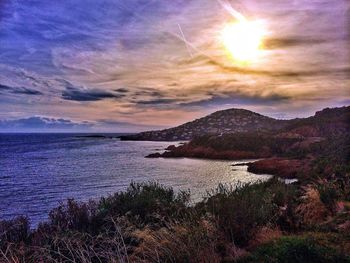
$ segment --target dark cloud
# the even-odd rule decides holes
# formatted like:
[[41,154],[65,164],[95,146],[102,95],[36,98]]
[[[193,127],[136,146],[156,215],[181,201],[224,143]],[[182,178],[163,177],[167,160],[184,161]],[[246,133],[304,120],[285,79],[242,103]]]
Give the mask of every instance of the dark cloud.
[[272,94],[264,96],[257,94],[250,95],[246,94],[242,94],[238,92],[238,93],[216,94],[207,93],[210,97],[207,99],[186,103],[181,103],[180,106],[191,107],[212,107],[221,106],[226,104],[233,105],[257,105],[255,104],[264,105],[270,105],[276,103],[284,102],[290,99],[289,97],[281,95],[276,94]]
[[13,93],[17,94],[32,95],[42,95],[43,93],[39,91],[35,90],[22,87],[23,88],[19,88],[13,91]]
[[33,130],[73,130],[85,130],[86,128],[90,128],[93,124],[86,122],[74,122],[71,120],[59,118],[58,119],[54,118],[43,117],[37,116],[32,117],[24,118],[13,120],[0,120],[0,130],[20,131]]
[[124,88],[117,88],[119,89],[115,89],[114,91],[120,93],[127,93],[130,91],[128,89]]
[[36,90],[23,87],[11,87],[6,85],[0,84],[0,94],[3,91],[14,94],[32,95],[43,95],[43,93],[39,91]]
[[158,97],[162,97],[164,94],[161,92],[157,90],[151,88],[145,87],[138,87],[138,89],[142,89],[137,91],[132,95],[139,96],[143,96]]
[[118,94],[110,92],[97,89],[92,89],[80,88],[69,86],[62,92],[62,98],[66,100],[81,101],[97,101],[105,99],[117,99],[126,96],[122,94]]
[[322,39],[300,38],[297,37],[293,38],[271,38],[264,40],[264,48],[267,49],[285,48],[299,46],[312,45],[316,45],[332,41],[334,41],[335,40],[327,39],[329,40]]
[[103,126],[107,126],[121,128],[129,128],[136,129],[155,129],[164,128],[164,126],[150,125],[138,124],[127,122],[118,121],[114,120],[106,119],[102,119],[97,121],[98,124]]
[[132,99],[131,101],[137,105],[161,106],[165,106],[179,102],[179,100],[175,98],[169,98],[168,95],[160,91],[155,90],[151,88],[144,87],[143,90],[140,90],[133,93]]
[[293,69],[289,71],[267,70],[250,69],[234,66],[229,66],[222,63],[214,59],[210,58],[200,55],[205,62],[209,65],[216,66],[222,71],[231,73],[235,73],[251,75],[259,75],[271,77],[294,78],[299,77],[318,76],[333,75],[346,74],[350,73],[350,67],[337,68],[331,69],[327,69],[305,70],[293,70]]
[[158,99],[149,100],[141,101],[137,101],[136,104],[145,105],[150,105],[171,104],[176,102],[179,100],[174,99],[160,98]]

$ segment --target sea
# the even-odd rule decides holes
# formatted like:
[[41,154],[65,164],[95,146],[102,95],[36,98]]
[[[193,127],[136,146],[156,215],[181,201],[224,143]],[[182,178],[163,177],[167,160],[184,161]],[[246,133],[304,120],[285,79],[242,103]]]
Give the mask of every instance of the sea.
[[148,154],[162,151],[173,142],[121,141],[117,138],[119,134],[105,134],[96,136],[91,134],[0,134],[0,220],[9,219],[22,215],[27,216],[30,220],[32,226],[36,226],[40,222],[47,220],[50,211],[69,198],[73,198],[80,201],[95,199],[125,190],[131,182],[157,182],[169,187],[173,187],[175,191],[184,190],[190,190],[193,203],[202,199],[208,191],[217,187],[219,183],[234,185],[238,182],[244,183],[268,180],[269,175],[257,175],[247,172],[247,166],[231,166],[235,164],[247,162],[247,160],[237,161],[227,161],[181,158],[163,158],[155,159],[143,158]]

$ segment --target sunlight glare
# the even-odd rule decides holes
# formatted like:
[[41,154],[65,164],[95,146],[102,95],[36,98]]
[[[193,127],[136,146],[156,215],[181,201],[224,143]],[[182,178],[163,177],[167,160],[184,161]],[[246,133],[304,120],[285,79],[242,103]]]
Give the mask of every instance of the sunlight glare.
[[246,63],[251,62],[257,59],[259,55],[262,45],[265,34],[265,30],[264,25],[259,21],[255,21],[241,20],[234,23],[230,23],[225,26],[221,33],[221,38],[222,42],[229,53],[235,61],[242,63]]

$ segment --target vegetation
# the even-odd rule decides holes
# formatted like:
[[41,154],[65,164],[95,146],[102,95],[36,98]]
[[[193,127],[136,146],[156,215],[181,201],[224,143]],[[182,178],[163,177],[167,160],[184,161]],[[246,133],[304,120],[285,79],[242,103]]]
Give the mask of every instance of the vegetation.
[[226,134],[218,137],[209,135],[195,138],[190,142],[190,146],[196,147],[200,146],[213,149],[217,151],[245,151],[259,153],[264,153],[268,155],[277,154],[281,154],[289,147],[302,139],[298,138],[290,138],[274,137],[268,133],[252,132],[250,133],[246,133]]
[[329,246],[320,245],[319,240],[311,235],[309,236],[285,236],[263,245],[251,254],[238,261],[242,263],[254,262],[293,263],[316,262],[321,263],[328,263],[335,262],[333,263],[349,262],[350,258],[333,247]]
[[284,156],[289,152],[291,147],[297,143],[303,140],[297,137],[291,138],[273,136],[269,133],[265,132],[251,132],[246,133],[224,134],[220,136],[214,135],[210,135],[198,136],[196,137],[188,143],[177,147],[173,146],[169,147],[165,153],[161,154],[152,154],[147,157],[189,157],[215,159],[244,159],[263,158],[270,157],[275,155]]
[[171,189],[155,183],[131,184],[127,190],[96,201],[85,203],[70,200],[51,211],[48,221],[40,224],[36,229],[31,230],[28,220],[22,216],[10,221],[0,221],[0,262],[233,262],[237,260],[244,262],[349,262],[350,240],[344,229],[350,229],[350,209],[345,206],[340,211],[337,205],[343,201],[340,196],[322,192],[321,188],[331,182],[314,183],[307,188],[296,185],[287,185],[274,178],[267,182],[256,184],[221,185],[209,192],[203,200],[195,205],[189,205],[189,192],[176,193]]

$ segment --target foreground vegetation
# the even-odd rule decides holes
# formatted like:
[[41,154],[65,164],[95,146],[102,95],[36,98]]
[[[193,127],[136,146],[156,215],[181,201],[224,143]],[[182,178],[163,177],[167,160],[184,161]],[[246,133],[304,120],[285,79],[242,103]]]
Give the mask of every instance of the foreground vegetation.
[[[48,222],[41,223],[35,230],[31,230],[27,218],[20,217],[13,220],[0,222],[0,262],[7,262],[350,262],[350,199],[342,189],[333,189],[335,182],[324,181],[306,185],[287,185],[274,178],[267,182],[256,184],[221,185],[209,192],[201,202],[191,206],[189,192],[176,193],[171,189],[155,183],[131,184],[126,192],[120,192],[95,202],[82,203],[70,200],[50,212]],[[344,189],[350,189],[347,184]]]

